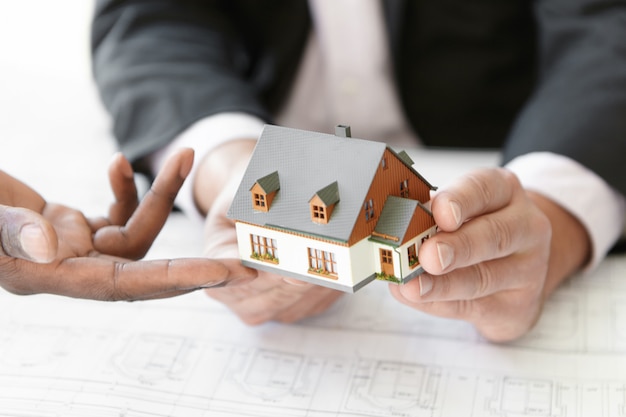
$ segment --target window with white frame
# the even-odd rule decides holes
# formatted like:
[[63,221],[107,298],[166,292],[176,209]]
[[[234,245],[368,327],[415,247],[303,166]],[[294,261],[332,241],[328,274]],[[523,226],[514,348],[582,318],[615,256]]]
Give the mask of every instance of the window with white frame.
[[337,264],[335,254],[331,252],[323,251],[318,249],[308,248],[309,266],[309,271],[321,274],[326,274],[336,276],[337,274]]
[[250,236],[252,251],[251,257],[255,259],[260,260],[268,261],[278,263],[278,251],[277,244],[276,240],[262,236],[251,234]]

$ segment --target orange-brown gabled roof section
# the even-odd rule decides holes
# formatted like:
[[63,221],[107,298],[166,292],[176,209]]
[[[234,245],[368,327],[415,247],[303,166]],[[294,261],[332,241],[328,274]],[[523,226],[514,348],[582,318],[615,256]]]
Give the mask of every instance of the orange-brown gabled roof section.
[[363,204],[370,199],[373,201],[375,217],[373,221],[366,219],[363,210],[361,212],[357,220],[349,241],[349,246],[369,236],[376,226],[377,222],[388,196],[395,196],[400,197],[401,189],[401,183],[408,179],[408,194],[407,198],[425,203],[430,200],[430,191],[436,188],[429,183],[411,167],[407,165],[407,161],[400,159],[396,153],[387,147],[383,154],[374,178],[363,202]]

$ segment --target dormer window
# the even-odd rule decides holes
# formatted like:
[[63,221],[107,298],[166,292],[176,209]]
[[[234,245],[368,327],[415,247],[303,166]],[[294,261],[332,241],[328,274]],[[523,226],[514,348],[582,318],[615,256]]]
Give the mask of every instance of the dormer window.
[[400,196],[404,198],[408,198],[409,196],[409,183],[407,178],[400,183]]
[[323,222],[327,219],[326,208],[327,207],[312,204],[311,208],[312,212],[312,216],[314,221],[318,221]]
[[317,191],[311,199],[309,200],[311,220],[316,223],[327,224],[329,221],[336,204],[339,202],[338,182],[334,182]]
[[280,188],[278,172],[276,171],[258,179],[250,189],[252,200],[253,209],[258,211],[267,212],[269,211],[272,202],[277,192]]
[[255,209],[260,210],[265,210],[266,204],[266,196],[265,194],[253,193],[253,201]]
[[370,222],[369,221],[374,219],[375,218],[375,214],[374,205],[373,199],[369,198],[364,204],[363,206],[363,210],[366,221]]

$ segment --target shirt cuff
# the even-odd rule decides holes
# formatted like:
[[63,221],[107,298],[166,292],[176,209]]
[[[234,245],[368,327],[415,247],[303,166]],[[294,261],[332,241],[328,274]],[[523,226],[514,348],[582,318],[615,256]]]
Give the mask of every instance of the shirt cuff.
[[194,149],[195,155],[192,170],[180,190],[174,203],[187,215],[197,221],[204,221],[204,217],[198,209],[193,196],[192,178],[196,175],[199,164],[208,153],[218,146],[229,141],[245,138],[258,138],[265,124],[263,120],[245,113],[222,113],[199,120],[184,131],[165,147],[149,156],[148,161],[153,175],[159,172],[168,157],[176,150],[184,147]]
[[592,245],[591,259],[585,270],[591,270],[597,266],[620,236],[624,228],[624,220],[626,209],[625,197],[613,189],[599,176],[579,163],[567,157],[549,152],[538,152],[524,155],[516,158],[509,162],[506,167],[518,176],[524,188],[540,193],[560,205],[567,210],[580,221],[587,231]]

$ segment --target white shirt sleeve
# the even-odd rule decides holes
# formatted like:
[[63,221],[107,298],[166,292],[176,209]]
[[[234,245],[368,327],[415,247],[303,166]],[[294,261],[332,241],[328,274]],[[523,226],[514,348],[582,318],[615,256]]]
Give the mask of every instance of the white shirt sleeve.
[[581,222],[589,234],[592,246],[591,260],[585,269],[590,270],[597,266],[620,236],[624,228],[624,221],[626,209],[626,204],[624,196],[617,192],[595,173],[568,157],[548,152],[536,152],[517,157],[505,166],[518,176],[524,188],[540,193],[564,207]]
[[194,202],[191,178],[195,176],[200,161],[212,150],[218,146],[231,140],[246,138],[258,138],[265,124],[263,120],[245,113],[222,113],[199,120],[184,131],[166,147],[156,152],[148,158],[151,171],[154,175],[161,169],[168,156],[178,149],[185,147],[192,148],[195,152],[194,163],[188,178],[183,185],[176,198],[176,205],[187,215],[191,218],[200,221],[205,220]]

